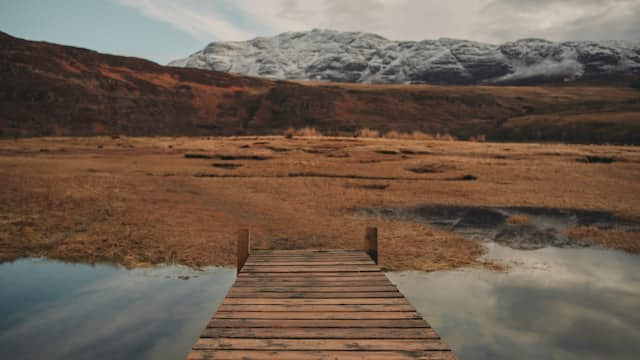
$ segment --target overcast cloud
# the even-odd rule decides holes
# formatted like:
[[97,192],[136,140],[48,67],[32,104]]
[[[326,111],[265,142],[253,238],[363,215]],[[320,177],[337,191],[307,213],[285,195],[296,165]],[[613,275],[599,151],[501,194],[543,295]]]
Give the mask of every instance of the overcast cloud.
[[117,0],[121,3],[136,9],[147,16],[167,23],[202,40],[244,40],[256,36],[267,36],[286,31],[297,31],[315,28],[373,32],[394,40],[415,40],[445,37],[461,38],[494,43],[530,37],[544,38],[557,41],[570,40],[605,40],[609,39],[640,40],[640,0],[364,0],[218,0],[210,1],[186,0]]

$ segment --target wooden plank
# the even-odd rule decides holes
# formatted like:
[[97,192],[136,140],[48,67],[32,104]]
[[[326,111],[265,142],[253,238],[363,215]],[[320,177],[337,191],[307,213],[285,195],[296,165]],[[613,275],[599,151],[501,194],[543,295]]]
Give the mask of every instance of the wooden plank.
[[238,280],[234,283],[234,287],[248,287],[252,286],[255,287],[259,286],[268,287],[339,287],[347,287],[352,285],[355,283],[359,286],[389,286],[389,282],[387,281],[377,279],[373,280],[347,281],[316,281],[312,279],[307,280],[271,281],[266,279],[261,281],[257,280]]
[[323,287],[309,286],[282,286],[278,287],[266,286],[235,286],[230,289],[229,293],[244,293],[267,292],[378,292],[399,291],[396,287],[390,284],[383,286],[359,286],[359,284],[354,284],[354,286],[335,286],[331,287],[327,286]]
[[281,304],[273,305],[234,305],[224,304],[218,307],[218,312],[227,312],[236,311],[240,312],[251,311],[278,312],[278,311],[290,313],[293,312],[371,312],[404,311],[416,311],[413,306],[408,304],[404,305],[383,304],[367,305],[299,305],[285,305]]
[[438,334],[431,328],[359,328],[355,330],[350,328],[280,328],[275,330],[270,328],[206,328],[200,337],[250,338],[255,338],[270,339],[274,337],[290,339],[399,339],[439,339]]
[[[283,258],[263,259],[259,259],[252,257],[247,261],[256,264],[263,264],[280,263],[278,262],[287,263],[303,263],[300,265],[312,264],[335,263],[338,265],[343,264],[357,265],[358,263],[362,263],[371,265],[375,265],[369,257],[369,259],[361,257],[354,257],[344,258],[340,257],[324,258]],[[356,263],[356,264],[349,264],[351,263]]]
[[256,253],[252,253],[251,256],[253,258],[262,258],[266,259],[277,258],[320,258],[324,259],[333,258],[345,257],[346,258],[351,257],[355,257],[368,258],[368,255],[363,252],[357,252],[355,253],[335,253],[327,255],[327,254],[316,253],[292,254],[272,254],[272,255]]
[[332,351],[339,350],[362,351],[421,351],[448,350],[448,347],[438,339],[387,339],[383,340],[375,339],[350,339],[346,340],[338,339],[282,339],[278,338],[268,339],[212,338],[200,338],[193,346],[193,350],[209,350],[207,349],[218,350],[326,350]]
[[404,297],[398,298],[359,298],[355,299],[351,298],[334,298],[330,299],[326,298],[321,298],[315,299],[311,298],[289,299],[267,298],[228,298],[228,297],[223,300],[223,304],[228,305],[303,305],[375,305],[379,304],[400,305],[410,304]]
[[258,254],[252,253],[250,257],[258,259],[287,258],[318,258],[322,259],[339,258],[348,258],[353,257],[364,258],[368,258],[368,255],[362,252],[358,252],[356,253],[347,253],[339,254],[341,253],[325,254],[314,253],[296,254],[281,254],[279,255],[275,254],[271,255],[265,254]]
[[329,258],[317,257],[312,257],[278,258],[260,258],[250,257],[248,261],[259,264],[264,264],[282,262],[290,263],[293,262],[304,262],[305,264],[312,263],[317,263],[338,262],[342,263],[351,262],[363,262],[369,264],[374,264],[370,258],[360,257],[341,257],[338,256]]
[[370,261],[358,260],[336,261],[297,261],[254,261],[249,261],[244,264],[247,266],[331,266],[354,265],[375,265]]
[[280,250],[262,250],[254,249],[252,254],[257,256],[262,255],[281,255],[302,254],[306,255],[313,254],[320,254],[324,255],[331,254],[362,254],[362,250],[344,249],[332,249],[328,250],[320,249],[302,249]]
[[278,319],[287,320],[310,319],[335,320],[381,319],[422,319],[417,313],[412,311],[396,312],[389,311],[385,312],[381,311],[375,312],[289,312],[277,311],[279,312],[256,311],[238,311],[226,312],[218,311],[213,318],[218,319]]
[[[376,270],[376,271],[380,271],[378,267],[374,263],[363,261],[359,261],[364,264],[345,264],[348,260],[335,262],[336,261],[314,262],[307,262],[303,260],[298,261],[280,261],[286,263],[300,263],[297,265],[287,265],[289,264],[281,265],[271,264],[271,262],[262,262],[257,265],[253,265],[250,267],[265,266],[289,266],[296,267],[294,266],[303,267],[309,266],[316,267],[323,267],[354,268],[363,267],[372,268]],[[348,271],[356,271],[354,270],[345,270]],[[328,262],[330,264],[324,264]]]
[[322,299],[327,298],[402,298],[403,296],[397,291],[391,291],[387,292],[351,292],[347,293],[343,292],[294,292],[272,293],[265,292],[243,293],[234,293],[230,292],[228,295],[229,298],[252,298],[256,297],[269,298],[281,298],[285,299],[306,298],[318,298]]
[[356,257],[360,256],[364,256],[368,257],[368,255],[362,251],[351,252],[349,253],[333,253],[329,254],[323,253],[311,253],[307,252],[303,253],[291,253],[288,251],[284,253],[276,254],[264,254],[260,252],[256,253],[255,251],[251,253],[251,257],[260,258],[268,258],[291,257],[310,257],[325,258],[341,256],[347,257],[352,256]]
[[189,360],[208,360],[213,359],[236,360],[269,360],[273,359],[288,360],[325,360],[330,359],[353,360],[414,360],[418,359],[427,360],[456,360],[455,356],[449,351],[424,351],[420,352],[398,351],[267,351],[256,351],[212,350],[195,350],[190,353],[187,358]]
[[329,254],[319,253],[298,253],[292,254],[288,253],[274,254],[263,254],[254,252],[251,255],[252,258],[260,259],[285,258],[319,258],[323,259],[334,258],[347,258],[351,257],[370,258],[367,254],[363,252],[345,253],[333,253]]
[[337,277],[350,280],[354,280],[355,277],[369,277],[373,278],[384,279],[384,275],[379,272],[372,272],[351,271],[331,272],[321,271],[319,272],[313,271],[305,273],[301,272],[277,273],[247,272],[243,272],[238,275],[238,279],[255,278],[267,278],[271,279],[290,278],[311,278],[313,279],[329,277]]
[[313,273],[328,272],[332,273],[349,272],[379,272],[379,269],[373,265],[350,265],[338,266],[340,265],[332,266],[313,265],[299,266],[273,266],[269,265],[261,266],[249,266],[245,265],[243,268],[243,272],[252,273]]
[[[385,282],[385,279],[378,276],[346,276],[341,278],[334,276],[291,276],[287,274],[277,274],[282,276],[265,277],[259,276],[254,277],[252,276],[240,277],[235,281],[241,284],[250,282],[254,283],[277,282],[291,282],[322,283],[329,284],[342,283],[357,284],[363,282]],[[386,284],[391,284],[387,279]]]
[[223,327],[230,328],[251,327],[274,328],[293,327],[314,328],[312,327],[361,328],[377,327],[384,328],[419,328],[428,327],[425,321],[420,319],[384,320],[369,319],[361,320],[305,320],[301,319],[293,320],[248,319],[213,319],[208,323],[207,327]]
[[244,267],[245,271],[249,273],[254,272],[328,272],[344,272],[367,271],[380,271],[377,266],[372,264],[366,265],[326,265],[304,264],[302,265],[295,265],[291,266],[283,265],[253,265]]
[[355,272],[317,273],[249,273],[241,272],[238,276],[238,280],[248,280],[248,279],[261,281],[265,279],[270,280],[310,280],[331,281],[331,279],[340,280],[358,281],[364,278],[369,279],[376,279],[381,280],[387,278],[379,272]]

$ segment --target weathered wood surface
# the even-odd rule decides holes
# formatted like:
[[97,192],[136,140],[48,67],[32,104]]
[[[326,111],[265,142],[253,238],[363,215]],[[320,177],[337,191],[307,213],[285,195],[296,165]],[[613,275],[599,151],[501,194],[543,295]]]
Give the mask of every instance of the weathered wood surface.
[[379,269],[365,251],[340,250],[332,251],[292,250],[288,251],[261,251],[250,254],[235,283],[188,355],[188,359],[454,359],[454,355],[437,334]]

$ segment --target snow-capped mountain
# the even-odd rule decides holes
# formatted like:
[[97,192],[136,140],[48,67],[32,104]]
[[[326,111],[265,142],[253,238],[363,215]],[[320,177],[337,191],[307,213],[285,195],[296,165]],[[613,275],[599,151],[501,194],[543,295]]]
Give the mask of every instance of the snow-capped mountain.
[[170,66],[189,67],[286,80],[320,80],[342,82],[381,83],[445,83],[458,84],[569,81],[580,79],[621,79],[640,74],[640,42],[600,41],[553,42],[540,39],[524,39],[497,45],[446,38],[435,40],[411,41],[392,41],[375,34],[358,32],[345,32],[315,29],[307,32],[288,32],[272,37],[262,37],[240,42],[212,42],[203,49],[186,58],[170,62]]

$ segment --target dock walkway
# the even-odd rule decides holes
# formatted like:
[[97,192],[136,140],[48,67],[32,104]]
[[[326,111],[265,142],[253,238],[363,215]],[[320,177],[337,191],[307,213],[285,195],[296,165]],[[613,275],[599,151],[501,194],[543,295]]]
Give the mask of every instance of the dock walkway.
[[454,355],[437,334],[389,280],[365,251],[335,250],[331,251],[311,250],[284,250],[280,251],[258,251],[250,254],[223,302],[189,353],[188,359],[455,359]]

